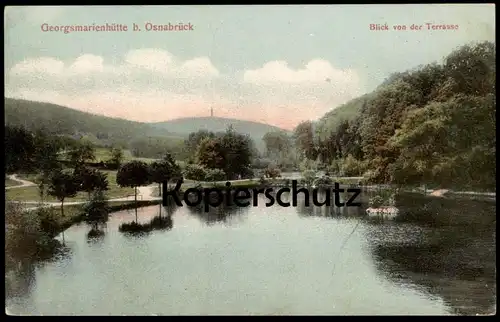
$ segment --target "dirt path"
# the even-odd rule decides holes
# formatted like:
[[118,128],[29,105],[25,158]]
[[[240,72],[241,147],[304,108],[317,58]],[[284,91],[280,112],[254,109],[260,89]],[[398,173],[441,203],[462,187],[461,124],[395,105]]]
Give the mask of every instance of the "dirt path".
[[430,193],[431,197],[432,196],[442,197],[448,192],[450,191],[446,189],[438,189],[440,190],[435,190]]
[[18,178],[16,174],[11,174],[13,175],[8,175],[8,178],[11,180],[16,181],[21,183],[20,185],[5,187],[6,190],[10,189],[26,187],[32,186],[36,186],[36,184],[32,182],[28,181]]

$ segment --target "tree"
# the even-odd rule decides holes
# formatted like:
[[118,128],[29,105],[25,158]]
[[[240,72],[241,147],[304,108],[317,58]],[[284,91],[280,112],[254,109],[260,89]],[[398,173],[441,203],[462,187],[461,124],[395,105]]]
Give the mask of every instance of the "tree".
[[264,135],[263,140],[266,146],[266,157],[273,157],[276,159],[280,159],[285,158],[288,154],[291,146],[289,137],[286,133],[282,132],[269,132]]
[[92,194],[92,198],[84,205],[85,216],[86,214],[85,221],[91,226],[93,230],[97,231],[99,229],[99,225],[107,222],[109,215],[110,208],[106,197],[103,190],[98,189]]
[[36,131],[34,135],[34,141],[35,149],[33,154],[34,164],[37,171],[43,174],[48,178],[52,172],[60,170],[62,167],[58,159],[58,153],[61,149],[58,143],[55,139],[44,132],[40,131]]
[[314,135],[312,122],[308,121],[304,121],[297,126],[294,131],[295,144],[299,152],[300,152],[307,158],[311,160],[315,160],[317,156],[316,148],[314,142]]
[[216,134],[212,132],[205,130],[199,130],[199,131],[191,133],[189,135],[188,139],[184,142],[186,153],[189,155],[194,156],[194,155],[198,149],[198,147],[201,142],[204,138],[215,138]]
[[121,164],[123,162],[124,156],[122,149],[114,147],[112,147],[110,151],[111,156],[110,159],[106,162],[114,168],[117,169]]
[[[58,199],[61,203],[61,215],[64,219],[64,199],[69,198],[76,196],[78,189],[76,184],[75,179],[72,175],[62,172],[55,172],[51,177],[49,185],[48,194]],[[63,233],[63,243],[64,241],[64,231]]]
[[161,196],[162,187],[162,183],[174,178],[182,176],[180,166],[176,162],[171,154],[167,153],[161,161],[156,161],[150,164],[149,167],[150,182],[158,183],[159,187],[160,195]]
[[206,168],[211,169],[225,169],[226,166],[225,151],[221,141],[219,138],[211,138],[207,137],[202,139],[198,147],[196,154],[196,160],[198,164]]
[[20,171],[31,171],[34,167],[34,157],[36,149],[33,133],[21,127],[17,127],[5,126],[4,144],[5,158],[5,173],[14,173]]
[[68,152],[70,160],[74,167],[75,168],[89,161],[95,160],[95,153],[94,148],[91,142],[85,141],[84,141],[70,151]]
[[[344,161],[341,168],[345,173],[359,174],[362,170],[375,183],[419,184],[429,183],[452,189],[473,188],[494,189],[496,174],[496,124],[495,115],[496,98],[495,94],[496,60],[495,43],[484,42],[479,44],[462,46],[447,56],[442,64],[431,64],[391,76],[384,84],[363,98],[346,104],[357,115],[341,120],[341,112],[331,113],[330,122],[335,121],[336,127],[321,130],[322,138],[317,142],[321,161],[337,166],[339,161]],[[306,123],[296,128],[297,145],[307,154],[307,147],[311,145],[310,124]]]
[[138,222],[137,215],[137,187],[145,185],[149,183],[150,178],[148,165],[144,162],[135,160],[130,162],[126,163],[119,168],[116,178],[116,182],[119,186],[124,187],[134,187],[135,207],[136,223]]
[[248,135],[236,133],[232,127],[228,127],[225,133],[219,137],[220,144],[224,155],[225,164],[223,170],[226,174],[228,179],[232,179],[240,175],[245,176],[249,171],[253,155],[253,144]]
[[104,191],[108,190],[109,182],[108,184],[107,174],[104,173],[95,169],[91,169],[85,166],[81,166],[74,170],[73,174],[75,179],[78,186],[79,191],[87,192],[89,200],[91,199],[91,193],[96,190]]

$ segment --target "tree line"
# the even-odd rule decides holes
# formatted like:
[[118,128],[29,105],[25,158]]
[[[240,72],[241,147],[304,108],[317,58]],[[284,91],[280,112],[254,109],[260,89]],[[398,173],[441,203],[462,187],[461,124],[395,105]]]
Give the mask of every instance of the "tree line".
[[[495,43],[484,42],[458,48],[445,58],[442,64],[433,63],[402,73],[394,74],[372,93],[363,97],[357,116],[338,121],[335,127],[318,129],[311,121],[304,121],[295,128],[293,140],[300,158],[338,175],[351,176],[364,176],[374,183],[415,184],[430,184],[446,188],[462,188],[493,189],[496,185],[496,106],[495,83],[496,72]],[[286,151],[285,144],[279,141],[272,143],[275,151]]]

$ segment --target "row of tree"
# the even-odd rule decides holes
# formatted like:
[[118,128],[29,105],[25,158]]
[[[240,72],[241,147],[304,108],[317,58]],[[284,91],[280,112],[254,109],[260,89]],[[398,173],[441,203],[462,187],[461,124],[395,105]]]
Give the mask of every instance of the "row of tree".
[[[403,73],[393,75],[373,93],[366,96],[357,116],[340,122],[336,127],[316,129],[314,123],[306,121],[295,128],[293,140],[300,157],[315,161],[334,172],[344,175],[363,175],[376,183],[417,184],[434,184],[446,188],[464,188],[493,189],[496,185],[496,93],[495,88],[496,66],[495,43],[484,42],[479,44],[463,46],[447,56],[442,64],[431,64]],[[285,151],[287,146],[284,139],[266,139],[275,151]]]
[[[5,132],[4,140],[5,150],[5,173],[43,173],[48,175],[54,169],[59,169],[63,167],[63,161],[72,168],[76,168],[87,163],[96,160],[95,147],[90,141],[78,141],[66,136],[51,135],[41,131],[32,132],[22,127],[5,125]],[[106,163],[110,169],[118,169],[124,158],[123,151],[115,147],[110,147],[110,156]]]
[[[99,218],[106,213],[105,209],[97,207],[94,203],[101,203],[105,198],[104,192],[109,189],[109,184],[106,173],[81,165],[71,171],[54,169],[47,178],[47,181],[42,181],[39,186],[42,199],[45,193],[54,197],[61,202],[61,213],[64,217],[64,202],[67,198],[71,198],[76,196],[78,192],[84,192],[88,193],[88,202],[95,201],[86,213],[90,218]],[[161,192],[161,184],[173,178],[177,178],[181,176],[181,169],[168,153],[163,159],[149,164],[141,161],[133,161],[123,164],[117,172],[116,183],[122,187],[134,187],[135,203],[137,203],[137,187],[155,183],[159,183],[159,191]],[[137,206],[136,208],[136,222],[137,220]],[[94,193],[94,199],[91,198]]]

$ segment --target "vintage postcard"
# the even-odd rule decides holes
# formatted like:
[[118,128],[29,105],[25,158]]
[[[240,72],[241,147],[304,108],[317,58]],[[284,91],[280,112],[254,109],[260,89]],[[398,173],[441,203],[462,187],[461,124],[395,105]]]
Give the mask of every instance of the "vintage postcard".
[[409,5],[99,6],[42,6],[6,7],[4,12],[5,76],[5,139],[6,312],[10,315],[142,315],[491,315],[496,313],[496,72],[495,11],[494,4],[415,4]]

